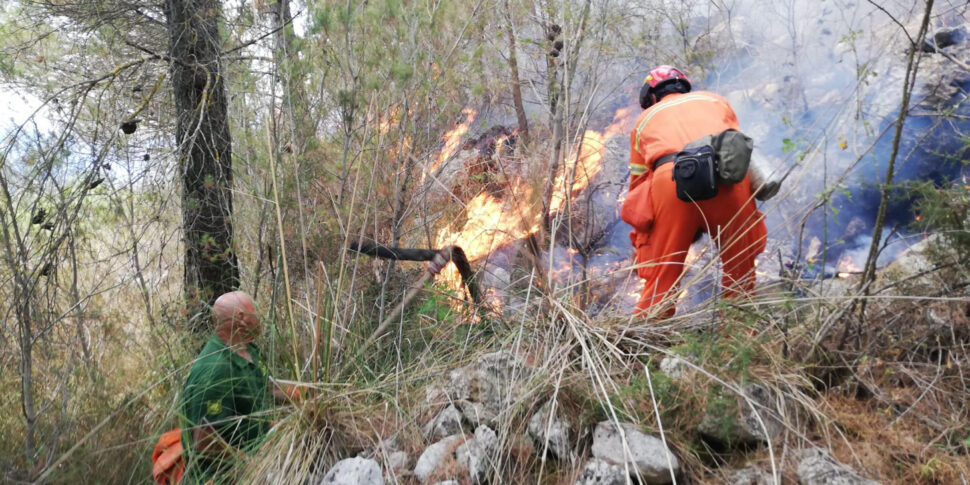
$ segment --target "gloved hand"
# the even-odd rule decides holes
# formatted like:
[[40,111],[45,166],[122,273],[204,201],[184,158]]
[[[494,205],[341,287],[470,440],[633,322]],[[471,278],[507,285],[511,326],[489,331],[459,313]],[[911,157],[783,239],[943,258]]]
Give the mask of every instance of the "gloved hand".
[[428,272],[434,275],[440,274],[443,268],[447,265],[448,261],[440,252],[435,254],[434,258],[429,262],[427,268]]
[[765,183],[759,187],[754,195],[755,198],[760,201],[766,201],[770,199],[776,195],[780,191],[781,183],[777,181],[771,181]]

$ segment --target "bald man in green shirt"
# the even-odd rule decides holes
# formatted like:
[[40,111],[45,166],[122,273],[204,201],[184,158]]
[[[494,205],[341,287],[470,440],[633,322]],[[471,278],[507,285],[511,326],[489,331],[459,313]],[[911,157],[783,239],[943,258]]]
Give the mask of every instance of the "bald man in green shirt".
[[182,443],[187,456],[186,480],[182,483],[232,483],[233,479],[232,469],[235,459],[243,453],[256,447],[270,426],[266,411],[271,408],[271,396],[284,397],[288,394],[273,385],[258,349],[252,342],[261,332],[261,325],[251,297],[244,292],[235,291],[220,296],[213,305],[212,313],[216,334],[204,347],[191,369],[181,399],[181,409],[183,421]]

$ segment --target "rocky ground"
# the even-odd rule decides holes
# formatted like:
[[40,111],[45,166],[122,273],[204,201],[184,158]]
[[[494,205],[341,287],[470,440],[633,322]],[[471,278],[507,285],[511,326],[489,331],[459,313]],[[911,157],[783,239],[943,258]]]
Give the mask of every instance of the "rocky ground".
[[[439,485],[465,483],[477,485],[488,483],[494,467],[509,453],[502,446],[522,446],[513,440],[527,439],[534,453],[547,458],[550,467],[563,467],[579,470],[573,483],[580,485],[622,485],[630,482],[660,485],[672,483],[683,475],[681,462],[661,434],[645,432],[639,424],[620,421],[600,421],[587,428],[578,426],[557,410],[556,400],[545,401],[528,419],[527,436],[499,436],[495,429],[502,430],[501,421],[513,411],[534,371],[511,353],[498,352],[482,355],[470,365],[453,371],[445,388],[434,389],[431,393],[442,407],[425,425],[423,431],[428,445],[418,453],[404,452],[394,440],[382,441],[377,449],[339,461],[313,483],[372,485],[414,480],[418,482]],[[761,447],[778,438],[783,427],[773,401],[763,387],[753,384],[744,389],[737,419],[741,425],[728,437],[722,436],[714,423],[719,417],[706,415],[697,431],[713,440],[727,439],[737,445]],[[787,458],[779,465],[792,467],[801,485],[867,485],[876,483],[837,461],[823,448],[808,446],[787,451]],[[725,472],[731,484],[774,484],[780,471],[753,464]],[[660,366],[674,377],[692,371],[684,361],[668,358]]]

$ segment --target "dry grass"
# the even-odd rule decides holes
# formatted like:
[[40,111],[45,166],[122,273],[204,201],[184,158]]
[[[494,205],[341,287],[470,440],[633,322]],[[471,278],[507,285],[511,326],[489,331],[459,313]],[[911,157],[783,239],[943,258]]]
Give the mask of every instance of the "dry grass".
[[[425,445],[417,430],[438,409],[424,401],[425,388],[441,382],[446,371],[466,364],[471,356],[500,348],[519,354],[535,368],[536,374],[497,431],[502,446],[492,476],[503,483],[573,483],[582,470],[583,459],[567,463],[539,459],[540,451],[524,437],[528,418],[544,401],[555,398],[562,413],[581,430],[590,430],[598,420],[615,419],[638,423],[648,432],[662,432],[685,466],[683,478],[693,483],[726,483],[725,468],[753,463],[787,481],[794,478],[793,450],[810,445],[832,448],[837,459],[884,483],[956,483],[967,475],[965,395],[964,389],[966,304],[962,296],[927,303],[920,296],[874,298],[862,332],[855,339],[862,347],[831,348],[829,342],[804,345],[815,332],[792,332],[793,321],[809,329],[807,315],[821,322],[839,313],[848,300],[822,307],[815,299],[765,297],[762,301],[736,306],[704,306],[659,325],[630,324],[609,318],[587,316],[565,293],[561,299],[534,291],[526,311],[504,319],[494,316],[485,335],[462,332],[462,344],[453,353],[433,344],[408,357],[419,365],[388,369],[379,382],[355,382],[355,393],[380,394],[395,388],[393,405],[361,407],[359,400],[348,401],[344,414],[326,416],[327,423],[355,430],[342,440],[334,439],[314,453],[328,463],[375,446],[392,431],[415,460]],[[763,418],[779,419],[785,429],[770,447],[724,448],[706,441],[695,431],[701,416],[720,399],[736,395],[747,382],[756,382],[768,388],[773,401],[766,407],[734,399],[738,406],[753,406]],[[691,369],[682,383],[673,383],[656,368],[661,357],[673,354],[688,361]],[[459,313],[451,316],[459,321],[414,320],[434,327],[439,339],[465,326]],[[285,455],[280,448],[264,448],[260,463],[277,463]],[[399,343],[420,330],[409,329],[383,351],[400,352]],[[951,332],[929,331],[946,314]],[[580,454],[588,453],[590,436],[585,434],[577,441]],[[307,429],[297,424],[280,432],[297,437]],[[441,479],[457,474],[454,466],[443,469]],[[645,384],[645,369],[652,374],[652,392]],[[416,483],[412,477],[403,476],[398,483]],[[392,426],[387,419],[389,406],[394,408]],[[326,403],[345,399],[332,395]]]
[[[374,282],[337,283],[338,272],[367,274],[369,262],[304,276],[312,287],[301,291],[310,300],[319,287],[335,327],[330,379],[309,379],[317,390],[307,402],[273,410],[280,423],[243,470],[247,482],[300,481],[321,474],[341,458],[379,451],[381,441],[392,439],[415,460],[427,445],[420,429],[441,407],[427,399],[429,389],[442,386],[450,370],[465,365],[482,353],[502,349],[517,354],[536,370],[496,430],[501,443],[491,476],[496,483],[573,483],[580,473],[591,442],[589,432],[598,420],[613,419],[637,423],[646,431],[662,435],[684,464],[681,479],[691,483],[726,483],[726,468],[752,463],[787,480],[793,479],[793,450],[811,444],[832,449],[839,460],[884,483],[958,483],[968,472],[967,352],[970,318],[965,292],[923,296],[928,287],[895,287],[872,298],[865,320],[846,320],[847,299],[799,297],[772,289],[754,301],[707,303],[661,323],[587,314],[570,288],[549,294],[537,286],[516,284],[524,303],[519,310],[473,311],[436,285],[409,308],[401,325],[382,340],[378,351],[359,356],[355,350],[372,328],[371,313],[351,309],[376,296]],[[71,457],[57,475],[59,480],[113,469],[112,482],[141,482],[147,475],[147,458],[158,432],[176,424],[175,401],[198,339],[178,332],[176,315],[155,314],[155,330],[144,321],[123,319],[140,303],[138,293],[123,292],[94,299],[87,312],[102,325],[99,352],[103,379],[83,387],[70,412],[79,417],[65,435],[76,440],[105,419],[109,423]],[[727,448],[705,441],[696,428],[706,410],[740,410],[748,407],[783,423],[784,431],[769,447]],[[544,460],[525,432],[530,415],[550,398],[578,431],[575,461]],[[298,311],[300,356],[312,355],[313,306]],[[771,404],[763,407],[736,398],[743,385],[755,381],[770,390]],[[678,355],[690,368],[683,381],[672,381],[657,369],[660,359]],[[824,325],[840,331],[847,321],[853,326],[840,350],[836,331],[823,341],[813,340]],[[273,366],[281,375],[289,368],[287,352],[273,353]],[[14,406],[16,381],[5,379],[5,407]],[[265,345],[289,350],[290,336],[281,333]],[[17,420],[1,420],[4,436],[16,436]],[[455,463],[440,471],[441,478],[462,475]],[[407,268],[396,288],[417,275],[421,268]],[[134,338],[123,330],[133,325],[151,329]],[[396,483],[417,483],[412,475],[394,476]],[[938,275],[945,281],[959,279],[959,275]],[[346,298],[353,288],[362,289],[356,297]]]

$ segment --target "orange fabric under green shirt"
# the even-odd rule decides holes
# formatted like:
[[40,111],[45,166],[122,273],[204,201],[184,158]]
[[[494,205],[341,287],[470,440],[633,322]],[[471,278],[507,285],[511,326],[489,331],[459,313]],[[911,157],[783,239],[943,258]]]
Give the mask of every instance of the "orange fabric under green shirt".
[[639,314],[648,315],[660,304],[659,316],[673,316],[673,291],[684,270],[684,261],[697,229],[705,230],[719,247],[723,273],[722,283],[728,296],[754,289],[754,262],[757,255],[764,251],[767,233],[762,214],[755,206],[748,178],[735,185],[719,184],[718,195],[709,200],[687,203],[676,198],[676,186],[672,176],[674,164],[666,164],[653,171],[653,163],[662,156],[680,151],[686,144],[703,136],[715,134],[730,128],[738,129],[737,117],[725,99],[713,93],[700,91],[683,94],[670,94],[641,114],[631,134],[631,189],[642,183],[652,183],[652,200],[655,217],[652,229],[647,233],[631,232],[639,276],[646,281],[636,308]]

